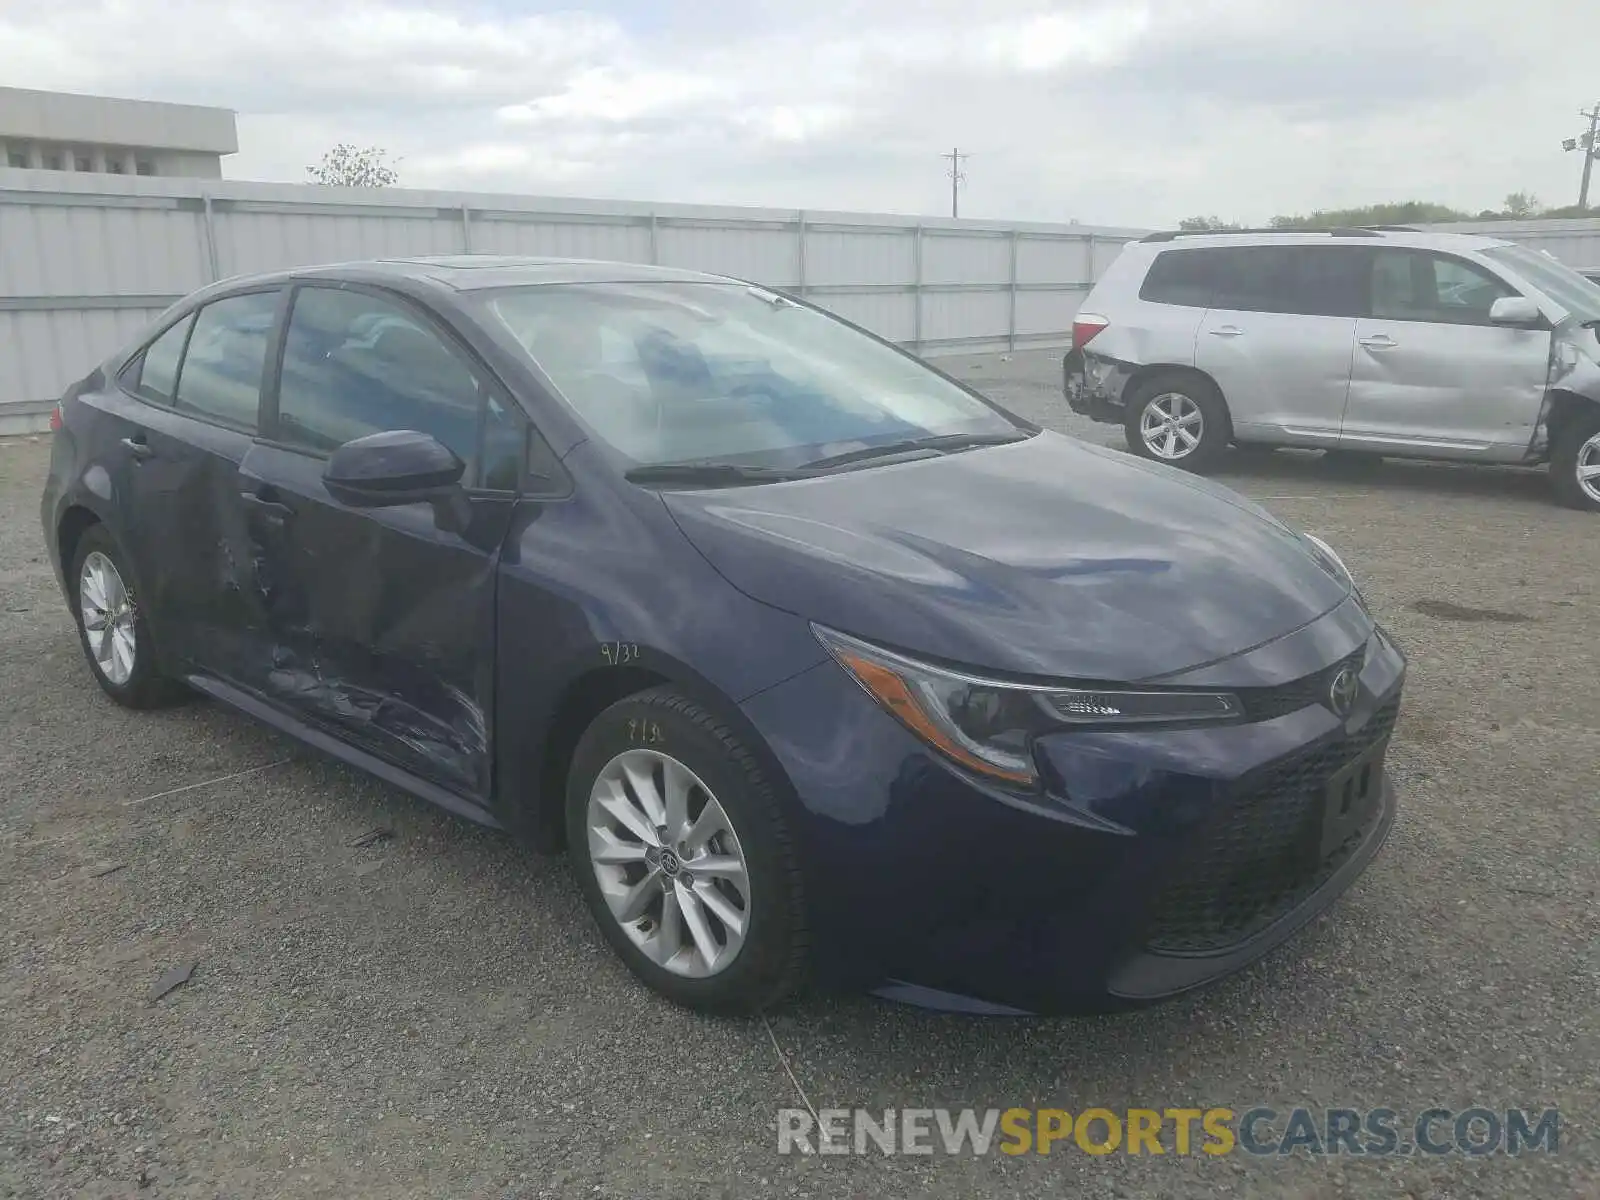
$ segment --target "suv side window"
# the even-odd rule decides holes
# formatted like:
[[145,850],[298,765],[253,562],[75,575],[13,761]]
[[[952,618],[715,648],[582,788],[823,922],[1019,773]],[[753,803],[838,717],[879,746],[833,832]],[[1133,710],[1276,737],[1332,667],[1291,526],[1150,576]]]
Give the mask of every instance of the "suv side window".
[[1337,245],[1286,246],[1291,266],[1286,311],[1297,314],[1353,318],[1364,314],[1366,301],[1367,251],[1364,247]]
[[1212,302],[1213,308],[1243,311],[1270,312],[1294,312],[1292,296],[1295,246],[1243,246],[1218,250],[1220,257],[1218,286]]
[[1227,251],[1207,248],[1163,250],[1153,258],[1140,289],[1139,299],[1149,302],[1202,308],[1209,307],[1216,284],[1220,256]]
[[[430,434],[468,464],[467,483],[476,480],[480,419],[485,416],[486,393],[471,368],[424,320],[400,304],[360,291],[305,285],[296,294],[286,335],[278,402],[278,440],[318,454],[327,454],[346,442],[375,432],[408,429]],[[498,459],[506,456],[504,430],[492,439]],[[518,414],[502,409],[497,422],[519,422]],[[504,463],[495,464],[495,474],[504,475]]]
[[252,431],[256,430],[262,377],[280,293],[271,291],[225,297],[202,307],[196,315],[177,379],[175,406],[180,412],[195,413],[233,427]]
[[1376,249],[1370,277],[1370,312],[1374,318],[1458,324],[1490,325],[1489,311],[1496,299],[1520,294],[1507,284],[1481,268],[1459,259],[1420,250]]

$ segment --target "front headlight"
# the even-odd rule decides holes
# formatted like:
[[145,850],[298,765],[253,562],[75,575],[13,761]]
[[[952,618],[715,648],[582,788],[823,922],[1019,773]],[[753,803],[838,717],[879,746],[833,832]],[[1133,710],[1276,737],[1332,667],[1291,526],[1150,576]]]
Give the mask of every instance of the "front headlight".
[[1326,568],[1331,568],[1329,572],[1354,587],[1353,576],[1342,559],[1325,540],[1311,533],[1302,532],[1301,536],[1319,552],[1312,555]]
[[816,637],[873,699],[929,744],[968,770],[1012,784],[1034,784],[1037,779],[1031,745],[1035,736],[1068,728],[1141,726],[1225,721],[1243,716],[1241,700],[1229,693],[1183,690],[1155,690],[1022,684],[987,678],[925,663],[814,624]]

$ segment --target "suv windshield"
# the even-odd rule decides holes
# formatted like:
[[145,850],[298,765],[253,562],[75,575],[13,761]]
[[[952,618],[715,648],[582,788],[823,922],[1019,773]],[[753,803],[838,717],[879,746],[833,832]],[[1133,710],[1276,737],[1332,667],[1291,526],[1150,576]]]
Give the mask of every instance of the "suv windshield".
[[486,293],[479,300],[492,328],[498,326],[534,359],[593,434],[641,466],[691,462],[792,467],[873,447],[954,435],[993,438],[1025,432],[1002,413],[920,363],[824,314],[750,285],[661,282],[529,286]]
[[1600,318],[1600,287],[1548,255],[1518,245],[1488,248],[1481,252],[1484,256],[1515,271],[1580,320],[1586,321]]

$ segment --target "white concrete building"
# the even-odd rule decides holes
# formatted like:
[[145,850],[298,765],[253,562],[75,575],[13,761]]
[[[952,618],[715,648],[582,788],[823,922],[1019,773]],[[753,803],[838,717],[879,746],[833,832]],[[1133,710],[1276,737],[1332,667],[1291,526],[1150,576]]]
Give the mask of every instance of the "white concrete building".
[[201,178],[221,178],[221,156],[238,151],[235,113],[226,109],[0,87],[0,167],[85,173]]

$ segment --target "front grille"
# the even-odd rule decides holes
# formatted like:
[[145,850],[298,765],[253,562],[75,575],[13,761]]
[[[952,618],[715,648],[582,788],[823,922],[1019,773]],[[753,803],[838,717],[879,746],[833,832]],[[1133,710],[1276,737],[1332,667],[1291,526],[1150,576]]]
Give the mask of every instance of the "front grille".
[[1224,803],[1225,809],[1201,835],[1193,859],[1156,899],[1145,935],[1146,948],[1156,953],[1215,954],[1249,939],[1321,887],[1347,860],[1364,839],[1382,809],[1375,803],[1366,821],[1328,855],[1321,854],[1324,790],[1334,774],[1391,735],[1400,704],[1397,698],[1375,712],[1358,732],[1327,742],[1242,783]]
[[1330,685],[1339,672],[1349,665],[1360,671],[1366,651],[1365,647],[1314,673],[1278,686],[1235,689],[1250,721],[1270,720],[1315,704],[1328,704]]

